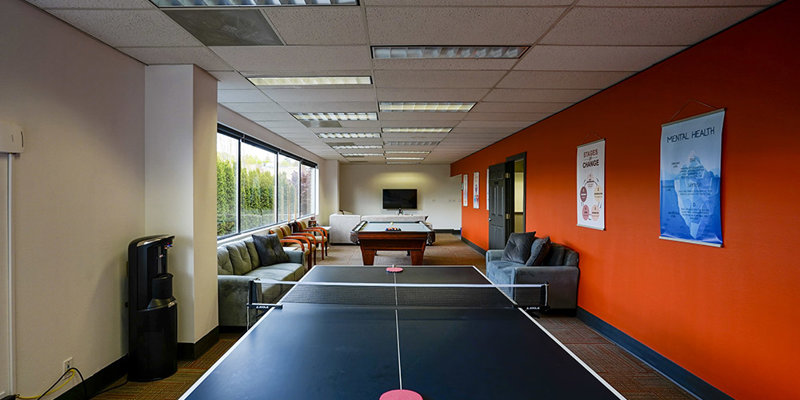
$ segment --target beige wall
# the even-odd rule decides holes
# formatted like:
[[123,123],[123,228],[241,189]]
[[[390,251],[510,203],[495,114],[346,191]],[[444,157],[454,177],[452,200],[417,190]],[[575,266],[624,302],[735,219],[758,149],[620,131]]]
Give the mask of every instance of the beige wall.
[[128,242],[144,233],[144,66],[45,13],[20,1],[0,1],[0,119],[15,122],[24,128],[25,152],[14,161],[13,178],[16,326],[16,392],[30,395],[44,391],[62,372],[62,360],[72,356],[76,365],[87,378],[127,353],[126,264]]
[[460,195],[461,185],[460,176],[450,177],[450,165],[388,165],[340,164],[339,185],[340,208],[348,212],[364,215],[381,214],[396,214],[397,210],[382,210],[382,189],[389,188],[418,189],[418,210],[405,210],[406,214],[428,215],[428,221],[433,224],[434,229],[461,229],[461,200]]

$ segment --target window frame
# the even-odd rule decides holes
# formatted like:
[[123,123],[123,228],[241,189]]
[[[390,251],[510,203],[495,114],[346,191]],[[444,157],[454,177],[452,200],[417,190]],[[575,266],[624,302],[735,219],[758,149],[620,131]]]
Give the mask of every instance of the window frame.
[[[280,155],[298,161],[297,171],[298,175],[297,202],[297,219],[316,214],[318,210],[319,182],[318,178],[314,180],[314,187],[310,190],[314,195],[311,213],[300,215],[301,208],[300,203],[300,194],[302,190],[302,179],[300,179],[303,164],[313,168],[317,178],[319,174],[319,168],[318,164],[255,138],[218,122],[217,133],[230,137],[238,141],[237,152],[237,162],[236,179],[237,183],[236,213],[237,222],[235,232],[217,237],[217,241],[254,231],[278,224],[289,222],[289,220],[279,220],[278,213],[279,207],[278,182],[281,171],[279,159]],[[242,142],[269,152],[274,153],[276,161],[275,178],[275,203],[273,212],[276,222],[272,225],[266,225],[242,230],[242,217],[241,196]]]

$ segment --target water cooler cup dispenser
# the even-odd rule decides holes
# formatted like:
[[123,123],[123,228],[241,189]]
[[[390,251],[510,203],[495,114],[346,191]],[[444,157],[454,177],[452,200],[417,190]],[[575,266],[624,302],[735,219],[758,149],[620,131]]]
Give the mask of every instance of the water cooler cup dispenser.
[[167,234],[140,238],[131,242],[129,246],[128,276],[129,284],[129,328],[128,379],[132,381],[150,381],[166,378],[177,371],[177,303],[172,294],[172,274],[168,273],[167,262],[167,251],[172,245],[174,237]]

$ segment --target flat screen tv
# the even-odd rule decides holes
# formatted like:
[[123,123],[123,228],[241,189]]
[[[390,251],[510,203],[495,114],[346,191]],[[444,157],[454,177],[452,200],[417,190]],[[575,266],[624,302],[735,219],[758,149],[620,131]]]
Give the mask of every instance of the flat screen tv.
[[417,209],[417,189],[383,189],[383,195],[382,197],[383,203],[382,209]]

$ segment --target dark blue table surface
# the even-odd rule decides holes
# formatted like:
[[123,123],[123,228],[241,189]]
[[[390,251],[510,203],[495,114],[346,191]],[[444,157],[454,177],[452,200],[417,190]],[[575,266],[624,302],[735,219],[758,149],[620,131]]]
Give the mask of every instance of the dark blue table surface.
[[[323,302],[327,302],[329,287],[298,287],[287,293],[281,309],[271,309],[181,399],[378,399],[383,392],[399,388],[402,368],[402,387],[420,393],[425,400],[466,399],[616,399],[621,398],[565,349],[541,327],[496,289],[471,289],[467,297],[481,297],[478,307],[419,307],[420,297],[414,288],[397,288],[400,307],[295,303],[292,297],[304,290],[303,297],[313,288]],[[302,279],[309,282],[431,283],[489,283],[475,267],[405,267],[401,274],[389,274],[381,267],[347,267],[317,266]],[[367,290],[367,297],[394,296],[394,288],[346,288],[355,292]],[[401,360],[398,364],[398,333]],[[402,301],[404,289],[409,305]]]

